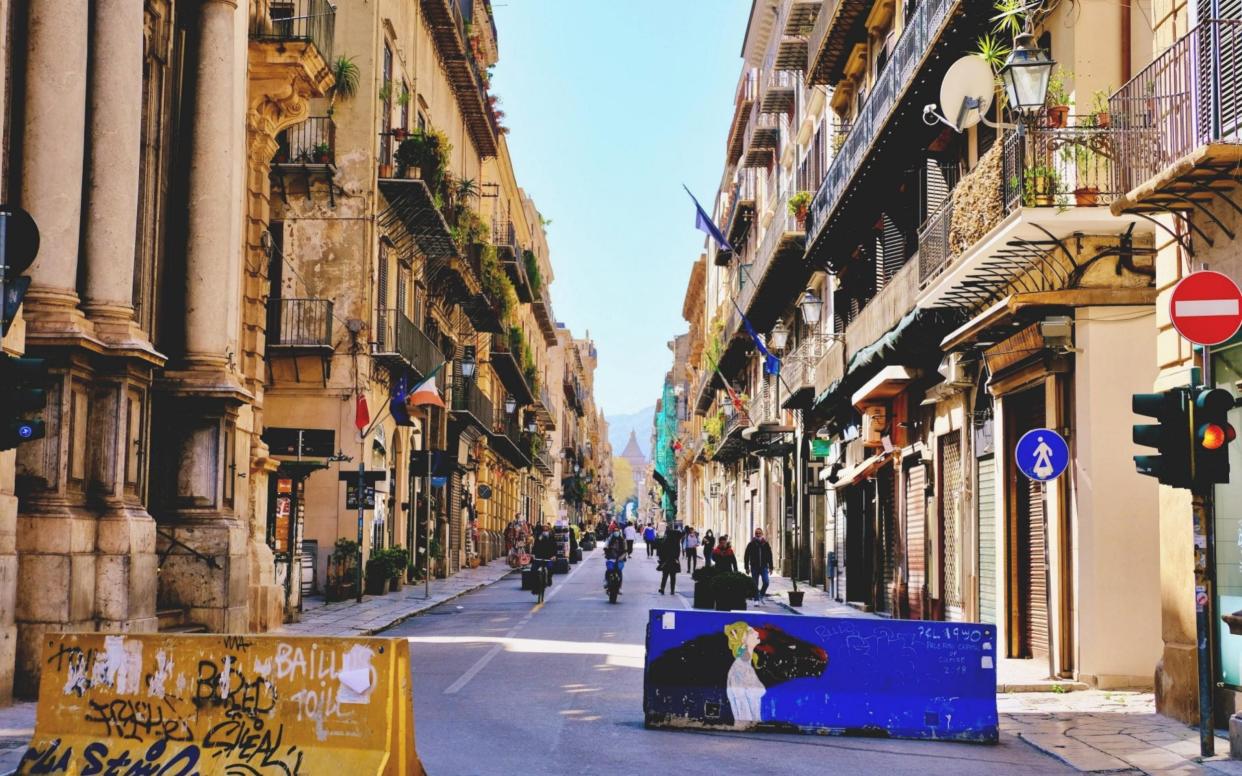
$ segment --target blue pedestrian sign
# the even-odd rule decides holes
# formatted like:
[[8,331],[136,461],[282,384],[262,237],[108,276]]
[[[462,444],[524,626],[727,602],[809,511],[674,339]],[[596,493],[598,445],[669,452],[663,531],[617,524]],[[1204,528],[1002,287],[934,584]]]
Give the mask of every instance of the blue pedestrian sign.
[[1021,472],[1030,479],[1042,482],[1054,479],[1064,472],[1069,462],[1069,450],[1065,439],[1055,431],[1045,428],[1036,428],[1026,433],[1019,439],[1014,452],[1016,464]]

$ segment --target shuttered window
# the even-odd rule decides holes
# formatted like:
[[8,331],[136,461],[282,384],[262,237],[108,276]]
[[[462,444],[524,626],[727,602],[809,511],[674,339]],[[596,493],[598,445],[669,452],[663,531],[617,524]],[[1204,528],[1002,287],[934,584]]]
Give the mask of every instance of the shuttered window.
[[979,543],[979,607],[980,621],[986,623],[996,623],[996,570],[997,566],[996,547],[995,462],[993,455],[978,460],[977,476]]

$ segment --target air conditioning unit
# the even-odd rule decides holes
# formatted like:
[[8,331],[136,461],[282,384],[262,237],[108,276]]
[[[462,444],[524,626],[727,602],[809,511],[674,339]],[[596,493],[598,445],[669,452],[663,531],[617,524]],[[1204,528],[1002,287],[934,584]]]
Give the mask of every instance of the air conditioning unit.
[[975,383],[974,376],[974,366],[976,362],[966,359],[963,353],[954,352],[946,355],[942,360],[937,371],[944,377],[944,386],[960,388],[972,387]]
[[864,447],[883,447],[883,439],[888,430],[888,411],[886,405],[869,405],[862,410],[862,438]]

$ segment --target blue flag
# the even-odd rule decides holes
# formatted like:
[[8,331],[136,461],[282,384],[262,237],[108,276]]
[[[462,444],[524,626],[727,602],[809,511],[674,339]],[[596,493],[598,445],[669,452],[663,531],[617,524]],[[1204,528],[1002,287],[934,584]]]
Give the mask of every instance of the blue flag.
[[687,187],[682,184],[696,206],[696,219],[695,228],[707,234],[715,240],[721,249],[730,252],[735,251],[723,234]]
[[393,387],[389,402],[389,409],[391,415],[398,426],[414,426],[413,421],[409,414],[406,402],[406,398],[409,391],[407,375],[402,374],[396,381]]
[[758,350],[764,356],[764,370],[766,374],[773,375],[779,374],[780,368],[780,360],[767,349],[762,339],[755,330],[740,308],[738,309],[742,324]]

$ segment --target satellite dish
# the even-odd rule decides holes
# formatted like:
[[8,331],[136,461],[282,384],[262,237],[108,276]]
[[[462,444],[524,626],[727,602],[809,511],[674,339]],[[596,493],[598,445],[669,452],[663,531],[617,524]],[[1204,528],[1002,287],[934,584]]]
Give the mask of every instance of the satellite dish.
[[995,77],[991,67],[984,59],[974,54],[961,57],[949,69],[943,79],[940,92],[940,105],[943,114],[959,132],[977,124],[982,120],[992,104],[995,92]]

